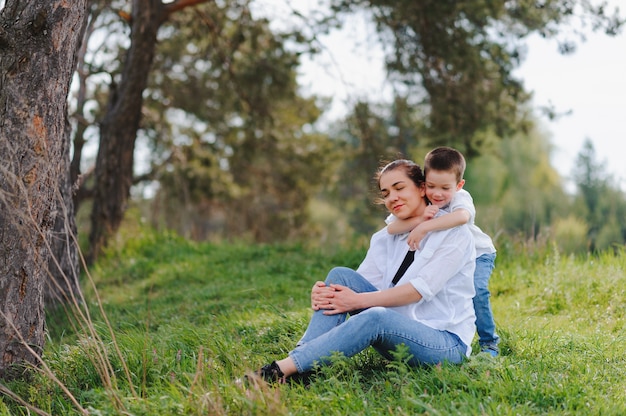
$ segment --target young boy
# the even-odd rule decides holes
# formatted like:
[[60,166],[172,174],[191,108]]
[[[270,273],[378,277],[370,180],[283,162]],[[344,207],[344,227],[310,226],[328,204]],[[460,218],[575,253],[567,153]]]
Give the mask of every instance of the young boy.
[[463,155],[458,151],[449,147],[440,147],[433,150],[426,155],[424,165],[426,180],[426,195],[433,206],[434,210],[441,209],[449,213],[425,221],[423,217],[400,220],[391,215],[387,219],[389,234],[398,234],[410,232],[407,242],[412,250],[416,249],[423,238],[429,231],[445,229],[468,223],[474,237],[476,246],[476,267],[474,276],[475,296],[473,300],[476,317],[476,324],[481,351],[488,353],[495,357],[499,354],[499,337],[496,333],[494,320],[490,303],[490,293],[488,287],[488,283],[495,264],[496,250],[490,237],[474,224],[475,214],[475,209],[471,195],[462,188],[465,182],[463,178],[466,165]]

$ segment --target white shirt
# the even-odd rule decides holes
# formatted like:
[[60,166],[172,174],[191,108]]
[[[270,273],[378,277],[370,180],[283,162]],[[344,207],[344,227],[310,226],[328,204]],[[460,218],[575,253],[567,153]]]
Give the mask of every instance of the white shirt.
[[[393,308],[402,314],[435,329],[446,330],[455,334],[468,346],[466,354],[470,355],[472,342],[475,332],[475,317],[472,299],[475,295],[473,280],[476,256],[474,240],[467,224],[446,230],[436,231],[427,234],[420,244],[420,249],[416,251],[414,261],[397,284],[411,284],[422,296],[421,301]],[[380,290],[390,288],[393,278],[408,250],[406,241],[408,234],[392,235],[384,227],[372,236],[369,250],[357,271],[371,283]]]

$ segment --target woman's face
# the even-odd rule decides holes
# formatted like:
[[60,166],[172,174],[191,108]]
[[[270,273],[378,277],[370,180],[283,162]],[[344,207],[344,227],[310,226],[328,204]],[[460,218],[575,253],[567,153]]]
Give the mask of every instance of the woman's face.
[[379,185],[382,198],[387,209],[399,219],[405,219],[422,214],[426,204],[424,200],[425,191],[423,186],[419,188],[407,175],[404,169],[398,168],[382,174],[379,179]]

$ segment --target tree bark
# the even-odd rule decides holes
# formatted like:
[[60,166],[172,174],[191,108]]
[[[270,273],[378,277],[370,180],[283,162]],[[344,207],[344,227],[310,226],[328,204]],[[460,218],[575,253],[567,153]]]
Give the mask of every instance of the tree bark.
[[44,300],[47,308],[54,307],[64,303],[79,301],[79,277],[80,271],[77,238],[77,232],[72,184],[72,177],[70,173],[70,147],[71,139],[69,122],[66,127],[66,136],[63,142],[62,156],[60,162],[61,177],[59,179],[59,187],[57,195],[57,208],[55,212],[54,224],[50,239],[50,247],[51,253],[48,264],[49,277],[44,288]]
[[67,98],[75,63],[75,53],[80,42],[88,0],[7,0],[0,14],[0,355],[0,378],[8,379],[17,377],[23,364],[38,364],[37,354],[43,349],[45,321],[43,295],[51,253],[49,249],[51,235],[59,206],[59,186],[67,172],[69,162],[66,150]]

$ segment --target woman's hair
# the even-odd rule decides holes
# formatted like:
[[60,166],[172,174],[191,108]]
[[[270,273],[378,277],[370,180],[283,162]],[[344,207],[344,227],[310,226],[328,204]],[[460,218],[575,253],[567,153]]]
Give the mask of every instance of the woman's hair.
[[[413,161],[405,159],[397,159],[382,166],[378,169],[374,177],[378,189],[380,192],[380,179],[383,174],[398,169],[403,169],[406,175],[414,182],[417,187],[421,187],[425,181],[425,178],[421,167]],[[378,203],[382,203],[382,200],[378,200]]]

